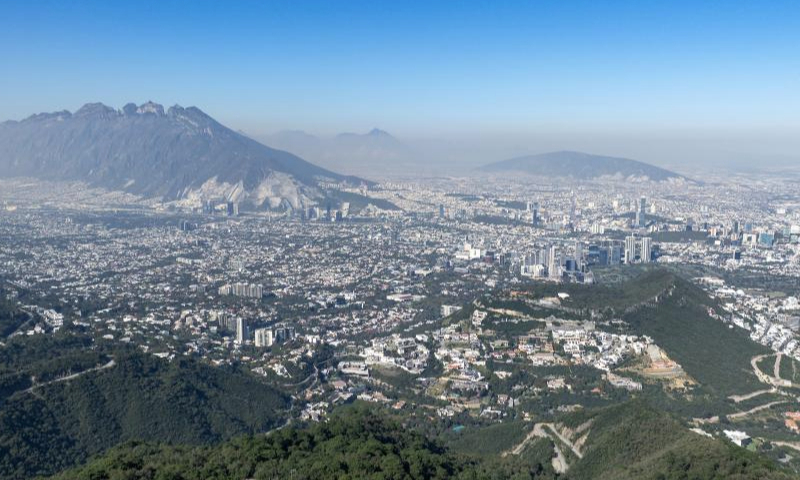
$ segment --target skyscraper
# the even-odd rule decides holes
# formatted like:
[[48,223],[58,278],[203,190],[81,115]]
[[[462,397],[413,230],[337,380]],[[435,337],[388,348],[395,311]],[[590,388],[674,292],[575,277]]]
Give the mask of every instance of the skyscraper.
[[240,345],[244,344],[248,337],[248,327],[246,322],[242,317],[237,317],[236,322],[236,337],[235,342]]
[[622,262],[621,246],[617,244],[611,244],[608,249],[608,265],[617,265]]
[[652,257],[652,239],[649,237],[641,237],[640,260],[643,262],[650,262]]
[[646,199],[643,195],[639,201],[638,206],[635,217],[635,223],[637,227],[642,228],[646,226]]
[[554,245],[550,247],[548,258],[548,273],[549,277],[553,279],[557,279],[561,277],[560,258],[557,246]]
[[637,249],[638,244],[637,239],[635,236],[632,235],[625,238],[624,262],[627,264],[634,263],[636,259]]
[[274,337],[273,332],[271,328],[262,328],[254,330],[254,342],[256,347],[271,347],[274,343]]

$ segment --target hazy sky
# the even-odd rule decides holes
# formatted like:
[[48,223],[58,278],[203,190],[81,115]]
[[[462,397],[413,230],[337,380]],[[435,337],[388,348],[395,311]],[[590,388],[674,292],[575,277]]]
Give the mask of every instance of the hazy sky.
[[88,101],[100,101],[116,107],[150,99],[166,104],[196,105],[230,126],[257,135],[281,129],[302,129],[317,133],[364,131],[376,126],[402,137],[471,137],[475,135],[524,143],[528,135],[612,139],[643,138],[686,132],[710,139],[737,139],[744,132],[783,154],[795,146],[790,139],[800,136],[800,1],[592,1],[506,2],[382,1],[182,2],[54,1],[0,1],[0,119],[18,119],[35,112],[77,108]]

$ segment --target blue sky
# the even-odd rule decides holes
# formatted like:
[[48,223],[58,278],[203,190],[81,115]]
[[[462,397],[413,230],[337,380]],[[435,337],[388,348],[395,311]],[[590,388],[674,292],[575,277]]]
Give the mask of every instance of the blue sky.
[[523,135],[527,132],[590,132],[711,130],[716,131],[797,131],[800,121],[800,2],[660,1],[601,2],[597,1],[504,2],[326,1],[313,2],[199,1],[94,1],[0,1],[0,119],[18,119],[35,112],[77,108],[85,102],[100,101],[116,107],[150,99],[166,104],[196,105],[230,126],[259,134],[287,128],[317,132],[366,131],[374,125],[405,136],[468,135],[479,131],[489,135]]

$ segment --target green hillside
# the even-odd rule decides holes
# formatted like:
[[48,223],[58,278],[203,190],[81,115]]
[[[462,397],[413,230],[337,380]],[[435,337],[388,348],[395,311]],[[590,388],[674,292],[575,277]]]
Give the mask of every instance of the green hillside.
[[[139,440],[187,444],[215,443],[239,434],[265,431],[278,425],[288,404],[285,397],[250,374],[235,368],[213,367],[190,359],[180,358],[169,361],[133,351],[105,351],[100,347],[86,348],[88,340],[82,337],[65,336],[16,339],[0,351],[0,379],[5,379],[0,405],[0,478],[24,478],[39,474],[50,474],[85,461],[89,457],[121,442]],[[84,372],[99,366],[108,367],[90,371],[73,379],[41,384],[29,391],[32,375],[40,382],[55,379],[66,373]]]
[[[636,401],[604,409],[594,414],[592,428],[585,446],[583,459],[570,469],[567,477],[572,480],[586,479],[603,480],[621,479],[666,480],[692,479],[705,480],[772,480],[797,478],[777,469],[770,460],[721,440],[706,437],[690,431],[673,418],[646,405],[642,402]],[[587,420],[587,416],[583,415],[575,421],[579,423]]]
[[451,453],[420,435],[407,430],[378,410],[361,405],[344,410],[327,423],[317,424],[307,429],[286,428],[266,436],[245,437],[211,448],[166,447],[144,444],[131,444],[115,449],[84,467],[55,477],[62,480],[117,479],[207,480],[292,478],[297,479],[427,479],[476,478],[552,478],[540,463],[530,467],[522,462],[512,462],[502,465],[482,466],[470,458]]
[[540,439],[530,443],[519,456],[467,455],[449,450],[408,429],[377,407],[358,405],[342,409],[326,423],[316,424],[306,429],[286,428],[264,436],[247,436],[213,447],[160,446],[153,444],[131,443],[114,449],[85,466],[56,476],[56,480],[123,479],[203,480],[292,478],[297,479],[557,479],[570,480],[593,479],[692,479],[777,480],[793,478],[765,459],[743,449],[691,432],[671,417],[639,401],[566,417],[565,422],[582,423],[591,418],[593,422],[582,460],[573,463],[567,474],[557,475],[552,468],[553,445],[549,440]]
[[623,289],[633,288],[642,289],[641,285],[649,283],[663,284],[665,278],[670,280],[671,294],[663,296],[657,304],[627,313],[622,318],[638,333],[648,335],[676,361],[683,367],[685,371],[716,397],[721,398],[733,394],[756,390],[763,387],[753,372],[750,361],[753,356],[771,352],[767,348],[753,342],[743,330],[730,327],[721,321],[710,316],[708,311],[716,306],[705,292],[691,283],[665,271],[656,271],[645,274],[623,285]]
[[750,361],[754,356],[772,352],[767,348],[752,341],[744,330],[731,326],[710,315],[720,311],[715,303],[702,289],[668,270],[661,268],[643,268],[636,271],[635,275],[620,282],[594,286],[537,284],[530,288],[533,298],[552,296],[559,292],[567,292],[570,296],[561,304],[570,311],[558,314],[566,319],[578,312],[588,319],[588,312],[594,312],[604,318],[620,318],[629,325],[632,333],[649,336],[693,378],[697,380],[708,396],[719,399],[735,394],[764,388],[753,372]]
[[440,479],[451,478],[465,471],[470,466],[419,435],[406,431],[370,409],[356,408],[336,417],[332,421],[304,430],[289,428],[264,436],[241,438],[214,448],[160,447],[154,445],[132,444],[115,449],[103,457],[76,471],[68,472],[55,478],[81,480],[108,478],[144,479],[148,478],[198,480],[296,478],[316,479],[333,478],[423,478]]

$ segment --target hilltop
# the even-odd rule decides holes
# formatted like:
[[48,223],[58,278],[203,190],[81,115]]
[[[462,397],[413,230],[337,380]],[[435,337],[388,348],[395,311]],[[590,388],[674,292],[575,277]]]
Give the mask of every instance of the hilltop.
[[74,113],[67,111],[34,115],[22,121],[10,121],[0,124],[0,171],[4,177],[32,177],[50,180],[77,180],[111,190],[122,190],[149,198],[176,200],[196,197],[232,200],[258,208],[297,208],[325,196],[320,184],[335,183],[359,185],[365,182],[357,177],[341,175],[312,164],[288,152],[268,147],[226,127],[198,108],[175,106],[165,110],[162,105],[148,102],[141,105],[128,104],[120,110],[98,103],[87,104]]
[[560,151],[514,158],[489,164],[479,168],[479,171],[489,173],[518,172],[547,177],[569,177],[582,180],[588,180],[602,178],[611,178],[635,180],[665,181],[672,180],[688,180],[684,176],[659,167],[635,160],[624,158],[605,156],[572,151]]

